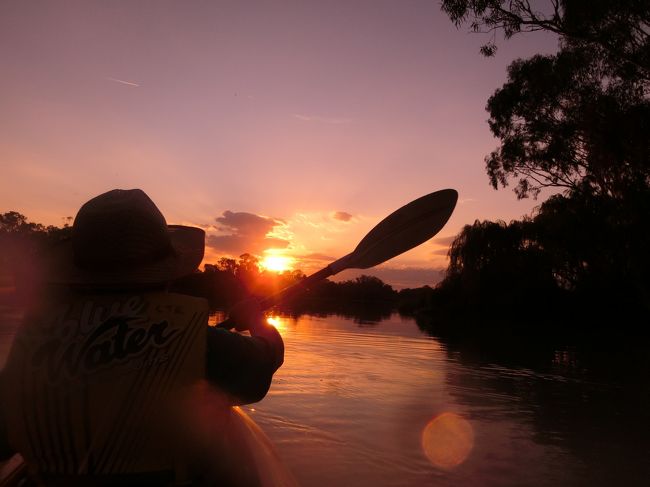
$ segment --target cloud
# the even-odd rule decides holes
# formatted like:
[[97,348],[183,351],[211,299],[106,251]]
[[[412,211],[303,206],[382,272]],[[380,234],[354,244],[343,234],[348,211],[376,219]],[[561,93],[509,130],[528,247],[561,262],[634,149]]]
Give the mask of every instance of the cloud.
[[110,77],[107,77],[106,79],[114,82],[129,86],[136,87],[140,87],[141,85],[136,83],[119,79]]
[[318,253],[312,253],[296,257],[301,261],[311,261],[326,262],[330,263],[336,260],[336,258],[326,254]]
[[193,226],[198,227],[206,231],[212,230],[216,229],[215,225],[211,224],[198,223],[190,222],[183,222],[182,224],[190,226]]
[[333,218],[340,221],[347,222],[351,220],[353,216],[349,213],[341,211],[338,211],[333,214]]
[[271,248],[285,248],[289,246],[290,242],[282,239],[265,237],[261,238],[255,238],[250,236],[238,235],[209,235],[206,240],[206,245],[216,250],[232,255],[240,255],[244,253],[260,254],[265,250]]
[[441,246],[447,246],[451,245],[456,238],[457,236],[455,235],[451,235],[453,236],[434,238],[432,241],[433,244]]
[[437,256],[442,256],[447,257],[449,252],[449,249],[439,249],[431,252],[432,255]]
[[300,120],[310,122],[317,122],[331,124],[348,124],[352,122],[352,120],[348,118],[342,118],[324,117],[312,115],[294,114],[293,113],[293,117]]
[[276,226],[285,223],[281,220],[260,216],[252,213],[242,212],[233,212],[227,209],[221,217],[214,218],[216,222],[239,234],[252,234],[261,233],[265,235],[271,231]]
[[260,216],[252,213],[242,212],[233,212],[228,210],[220,217],[215,218],[218,234],[207,235],[206,245],[215,250],[232,255],[240,255],[244,253],[260,254],[265,250],[271,248],[287,248],[290,244],[289,240],[273,236],[271,232],[285,224],[282,220]]

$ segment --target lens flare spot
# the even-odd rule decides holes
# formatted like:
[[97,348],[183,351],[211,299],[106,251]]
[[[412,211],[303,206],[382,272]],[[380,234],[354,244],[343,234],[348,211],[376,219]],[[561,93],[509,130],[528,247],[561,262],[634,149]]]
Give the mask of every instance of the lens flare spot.
[[430,421],[423,430],[421,440],[423,451],[431,463],[436,467],[447,470],[453,469],[464,462],[470,454],[474,444],[474,432],[470,423],[457,414],[448,412],[439,415]]

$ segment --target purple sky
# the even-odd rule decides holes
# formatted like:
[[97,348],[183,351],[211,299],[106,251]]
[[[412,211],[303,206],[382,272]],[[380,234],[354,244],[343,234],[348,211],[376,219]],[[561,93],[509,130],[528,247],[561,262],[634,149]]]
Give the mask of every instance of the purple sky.
[[35,221],[58,224],[90,197],[113,188],[141,187],[153,198],[171,223],[195,224],[209,228],[210,257],[253,251],[262,255],[268,247],[298,259],[296,266],[310,271],[350,251],[373,225],[400,206],[430,191],[451,187],[460,191],[460,205],[439,238],[390,262],[376,274],[398,287],[436,283],[450,236],[475,219],[516,219],[539,203],[518,200],[510,190],[490,189],[482,158],[498,144],[489,134],[484,107],[489,96],[505,81],[507,64],[513,59],[556,49],[555,38],[538,34],[501,42],[496,58],[484,59],[477,51],[486,38],[455,27],[440,11],[438,1],[297,1],[293,2],[195,1],[86,1],[42,2],[7,1],[0,3],[0,165],[0,211],[19,210]]

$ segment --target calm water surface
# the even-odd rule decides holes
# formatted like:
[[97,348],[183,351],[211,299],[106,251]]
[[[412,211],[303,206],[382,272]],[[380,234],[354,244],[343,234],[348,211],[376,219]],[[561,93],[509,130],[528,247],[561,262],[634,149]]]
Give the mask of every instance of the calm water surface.
[[[534,367],[503,365],[503,361],[465,353],[421,332],[413,320],[394,316],[378,323],[362,323],[336,316],[323,317],[275,318],[286,344],[285,365],[277,372],[269,395],[260,403],[245,408],[271,438],[284,459],[303,486],[463,486],[650,485],[650,404],[647,380],[622,381],[592,373],[584,368],[571,350],[557,350]],[[441,453],[457,451],[455,467],[434,466],[422,449],[422,432],[429,422],[445,412],[468,421],[471,435],[465,430],[437,430],[425,441],[428,447]],[[3,307],[0,311],[0,366],[4,361],[20,314]]]
[[[308,486],[352,485],[383,486],[472,486],[650,485],[650,421],[647,383],[622,385],[599,378],[582,369],[570,351],[558,350],[545,365],[534,369],[500,365],[484,358],[473,360],[460,351],[454,351],[420,331],[413,320],[395,316],[376,324],[360,324],[342,317],[279,318],[279,327],[286,343],[286,359],[265,401],[248,408],[273,441],[302,484]],[[430,419],[447,411],[468,420],[474,435],[473,447],[463,463],[452,469],[434,467],[423,452],[420,435]]]

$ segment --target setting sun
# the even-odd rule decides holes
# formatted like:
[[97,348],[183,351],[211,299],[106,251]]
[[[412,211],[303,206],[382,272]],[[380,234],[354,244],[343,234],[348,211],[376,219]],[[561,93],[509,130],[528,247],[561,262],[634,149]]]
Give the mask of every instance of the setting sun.
[[291,269],[294,260],[290,257],[278,255],[271,255],[267,256],[262,260],[261,265],[264,269],[276,272],[283,272]]

